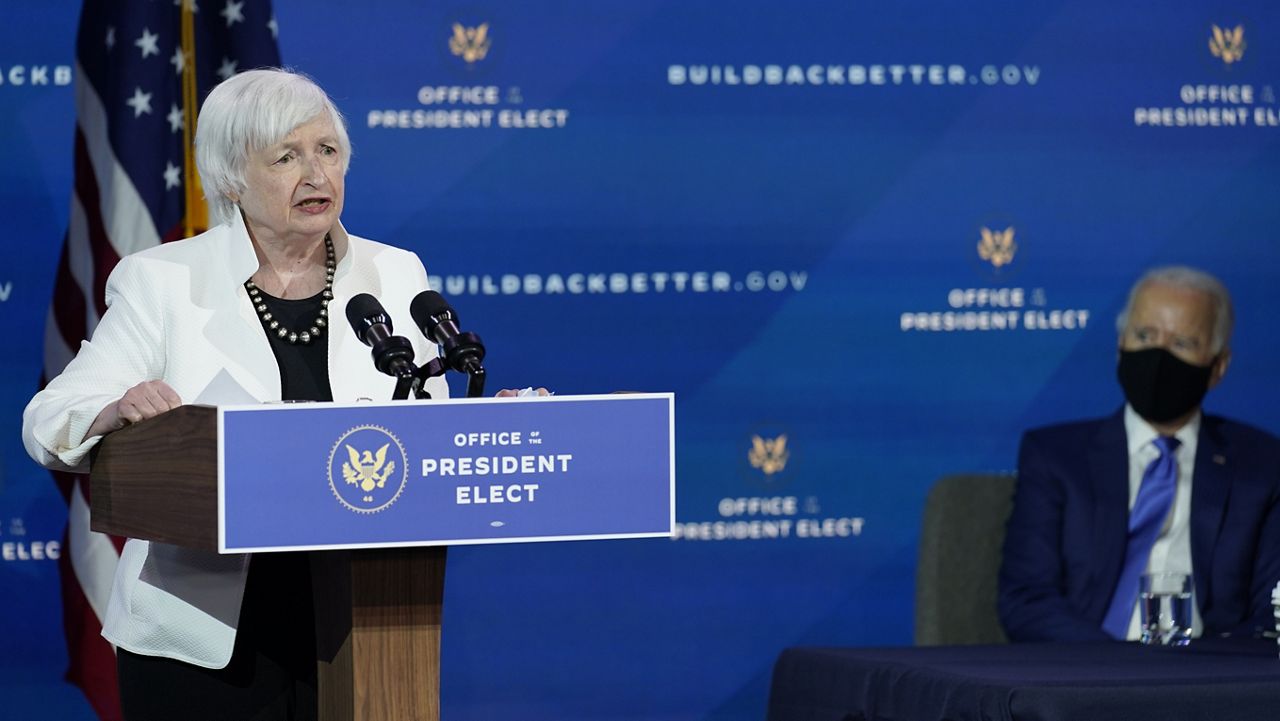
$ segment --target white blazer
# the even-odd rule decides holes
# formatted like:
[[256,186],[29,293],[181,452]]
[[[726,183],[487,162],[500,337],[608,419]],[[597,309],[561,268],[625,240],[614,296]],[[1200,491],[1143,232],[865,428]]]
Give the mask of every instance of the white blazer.
[[[197,399],[223,371],[261,402],[281,399],[280,373],[264,329],[242,284],[258,269],[258,261],[240,214],[232,222],[187,240],[165,244],[122,258],[105,285],[107,309],[95,331],[64,371],[30,401],[23,416],[23,441],[31,457],[51,469],[87,472],[88,452],[102,437],[85,435],[99,412],[139,382],[161,379],[171,386],[185,403]],[[231,658],[248,564],[247,554],[223,555],[130,538],[120,554],[102,633],[112,643],[139,654],[165,656],[208,668],[224,668]],[[415,253],[349,235],[339,226],[333,233],[336,247],[346,246],[335,273],[327,339],[329,380],[335,402],[391,399],[396,380],[375,370],[369,348],[357,339],[344,318],[347,301],[358,293],[370,293],[379,299],[395,321],[398,334],[411,338],[420,364],[439,353],[413,326],[407,312],[412,298],[427,287],[426,271]],[[434,398],[448,397],[448,386],[438,377],[426,386]]]

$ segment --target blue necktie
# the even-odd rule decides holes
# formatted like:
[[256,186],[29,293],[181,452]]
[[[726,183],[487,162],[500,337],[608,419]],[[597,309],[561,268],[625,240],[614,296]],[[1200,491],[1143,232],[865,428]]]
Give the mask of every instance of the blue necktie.
[[1160,436],[1154,442],[1160,454],[1145,470],[1134,505],[1129,514],[1128,535],[1124,565],[1101,628],[1113,637],[1122,641],[1126,638],[1138,592],[1138,579],[1147,566],[1151,550],[1172,506],[1178,474],[1178,467],[1175,452],[1180,443],[1176,438]]

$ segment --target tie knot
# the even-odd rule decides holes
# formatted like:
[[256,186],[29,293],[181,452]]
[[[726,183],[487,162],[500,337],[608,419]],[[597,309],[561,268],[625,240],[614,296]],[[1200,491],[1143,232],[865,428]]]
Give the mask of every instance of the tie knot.
[[1174,452],[1179,447],[1181,442],[1175,437],[1171,436],[1159,436],[1155,439],[1154,443],[1160,453],[1161,457],[1167,456]]

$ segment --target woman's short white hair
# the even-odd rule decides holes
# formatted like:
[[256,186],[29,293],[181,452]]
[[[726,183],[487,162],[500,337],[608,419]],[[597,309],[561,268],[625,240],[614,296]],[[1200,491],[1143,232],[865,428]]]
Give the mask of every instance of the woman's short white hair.
[[335,129],[345,175],[350,162],[351,148],[344,118],[324,91],[309,77],[287,69],[269,68],[248,71],[235,75],[214,87],[204,102],[198,117],[195,139],[196,165],[209,207],[212,224],[231,223],[237,210],[231,195],[240,196],[245,190],[245,168],[249,154],[281,142],[291,131],[327,112]]
[[1133,305],[1139,292],[1146,286],[1153,283],[1202,292],[1210,297],[1214,311],[1214,320],[1211,349],[1216,356],[1227,344],[1233,331],[1234,313],[1231,298],[1224,284],[1216,277],[1206,272],[1187,266],[1167,266],[1150,269],[1131,288],[1126,304],[1116,321],[1118,334],[1124,334]]

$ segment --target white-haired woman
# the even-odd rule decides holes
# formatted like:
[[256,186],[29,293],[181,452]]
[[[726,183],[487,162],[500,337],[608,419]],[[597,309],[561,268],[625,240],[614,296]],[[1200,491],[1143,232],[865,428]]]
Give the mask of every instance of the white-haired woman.
[[[415,254],[348,234],[339,222],[351,149],[343,119],[326,94],[307,77],[285,70],[254,70],[230,78],[211,91],[200,112],[196,137],[198,167],[215,226],[206,233],[122,258],[105,287],[108,307],[93,335],[62,373],[34,398],[24,412],[23,439],[31,456],[46,467],[85,472],[88,452],[103,435],[189,402],[218,403],[230,394],[264,401],[390,399],[396,380],[375,371],[367,350],[350,332],[333,332],[328,307],[342,308],[353,295],[371,292],[389,308],[407,309],[413,297],[428,286],[424,267]],[[117,647],[122,701],[128,719],[290,719],[316,716],[314,642],[309,564],[304,554],[219,555],[130,538],[121,554],[102,632]],[[433,378],[428,388],[435,398],[448,396],[444,382]],[[416,340],[418,358],[429,357],[425,340]]]

